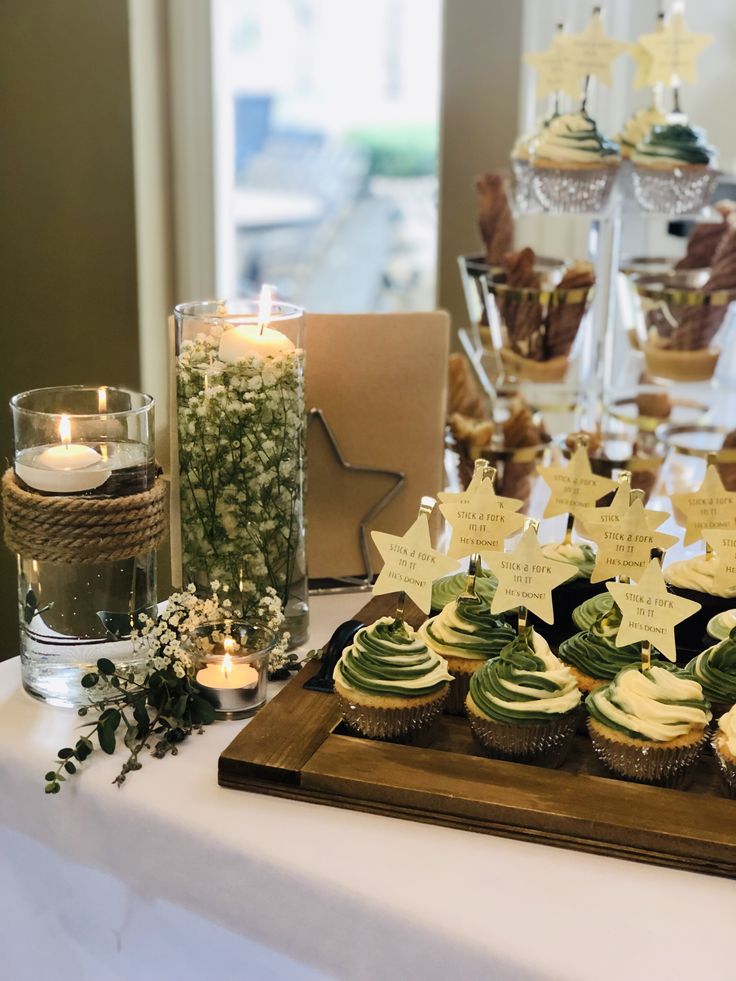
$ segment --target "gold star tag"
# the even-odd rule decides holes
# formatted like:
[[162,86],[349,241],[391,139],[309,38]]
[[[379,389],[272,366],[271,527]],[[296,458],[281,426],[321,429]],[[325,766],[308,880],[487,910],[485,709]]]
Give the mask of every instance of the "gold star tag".
[[[523,504],[522,500],[495,495],[492,478],[477,465],[470,483],[464,491],[456,492],[441,492],[436,495],[442,504],[469,505],[474,495],[482,487],[488,487],[494,495],[496,501],[500,507],[514,511],[518,510]],[[495,470],[491,469],[491,473],[495,474]]]
[[724,487],[717,469],[713,464],[709,464],[703,481],[698,491],[676,493],[671,496],[676,521],[685,527],[684,546],[689,545],[703,537],[704,529],[731,528],[736,524],[736,492],[728,492]]
[[703,533],[706,541],[713,551],[707,555],[709,560],[714,563],[714,570],[713,591],[715,595],[726,593],[736,580],[736,531],[716,529],[705,529]]
[[563,33],[557,33],[547,51],[524,54],[523,59],[537,72],[536,83],[536,96],[538,100],[562,91],[574,99],[578,99],[580,95],[580,87],[577,75],[570,70],[570,63],[567,51],[567,43],[568,39]]
[[633,82],[633,88],[637,90],[651,85],[650,78],[651,67],[653,62],[652,56],[649,52],[641,43],[637,41],[629,46],[629,52],[636,64],[636,73]]
[[[581,509],[577,517],[576,529],[582,536],[594,540],[598,532],[594,529],[598,526],[613,526],[619,523],[630,507],[631,490],[628,484],[621,484],[618,488],[610,507],[589,508]],[[644,512],[647,520],[648,527],[653,530],[657,528],[670,517],[669,513],[664,511],[657,511],[645,508]],[[593,532],[589,531],[589,528],[593,528]]]
[[515,513],[515,509],[503,506],[504,500],[518,507],[523,502],[497,497],[489,480],[480,481],[479,487],[462,502],[444,503],[440,505],[441,512],[451,526],[453,532],[448,554],[453,557],[460,558],[477,553],[503,551],[505,539],[520,529],[526,520],[524,515]]
[[676,660],[674,627],[700,609],[699,603],[669,594],[658,560],[652,558],[637,584],[607,583],[607,587],[622,612],[622,622],[615,640],[616,647],[621,647],[635,643],[648,641],[672,662]]
[[550,559],[545,555],[539,545],[536,533],[531,527],[524,532],[514,550],[508,553],[496,552],[484,556],[489,567],[499,581],[491,608],[491,613],[500,613],[523,606],[549,624],[553,623],[552,589],[577,575],[577,570],[568,563]]
[[648,75],[648,84],[663,83],[669,86],[682,81],[692,83],[697,81],[696,59],[706,47],[712,43],[712,36],[693,34],[688,28],[680,9],[670,17],[663,30],[643,35],[639,39],[639,43],[651,56],[652,62]]
[[567,466],[554,466],[538,467],[537,472],[551,489],[551,494],[542,517],[549,518],[565,513],[577,514],[582,509],[594,507],[597,500],[618,487],[617,482],[613,480],[593,474],[591,468],[588,454],[584,446],[578,446],[573,453]]
[[612,84],[611,63],[628,48],[628,44],[608,37],[605,33],[600,13],[594,13],[588,25],[582,33],[570,35],[567,41],[567,54],[570,68],[578,79],[593,75],[609,88]]
[[597,546],[596,562],[591,578],[592,583],[619,576],[635,578],[645,571],[651,560],[651,549],[656,548],[664,550],[677,542],[677,537],[653,530],[650,526],[644,506],[640,500],[636,500],[620,514],[619,521],[599,523],[589,522],[587,526],[591,537]]
[[373,587],[373,595],[379,595],[400,591],[406,593],[422,611],[429,614],[431,606],[431,589],[433,580],[457,569],[457,562],[432,547],[427,513],[421,513],[403,537],[373,530],[372,538],[384,561],[384,565]]

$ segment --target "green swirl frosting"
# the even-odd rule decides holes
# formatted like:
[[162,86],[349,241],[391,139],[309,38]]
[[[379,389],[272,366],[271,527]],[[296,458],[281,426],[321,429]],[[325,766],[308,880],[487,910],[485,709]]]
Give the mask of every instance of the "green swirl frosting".
[[607,614],[612,609],[614,602],[612,595],[608,591],[595,595],[586,600],[572,611],[572,619],[576,626],[582,631],[589,630],[598,619],[603,615]]
[[579,706],[581,697],[571,672],[551,651],[545,640],[530,627],[523,636],[517,637],[504,648],[498,657],[488,661],[472,675],[470,682],[470,695],[476,707],[488,718],[499,723],[524,724],[550,722],[559,715],[573,711]]
[[716,703],[736,703],[736,628],[729,636],[719,643],[706,649],[687,664],[685,671],[701,684],[705,697]]
[[461,597],[447,604],[438,615],[426,621],[419,630],[419,637],[435,652],[446,657],[457,657],[483,661],[497,655],[506,644],[513,640],[515,633],[502,616],[491,615],[489,603],[481,598]]
[[[585,578],[589,580],[594,568],[596,556],[594,548],[587,544],[558,542],[560,543],[550,543],[542,546],[542,551],[547,557],[557,561],[562,561],[574,566],[578,570],[576,578]],[[573,578],[570,582],[576,581]]]
[[715,159],[716,151],[707,143],[702,129],[682,123],[671,123],[663,125],[654,126],[646,137],[638,143],[632,155],[633,162],[654,166],[675,165],[679,163],[685,165],[701,164],[708,165]]
[[[456,599],[465,592],[468,578],[467,572],[460,572],[437,580],[432,585],[431,607],[435,610],[441,610],[449,603]],[[493,573],[482,570],[477,573],[475,585],[476,594],[490,605],[497,589],[497,580]]]
[[533,145],[533,155],[563,164],[573,162],[589,163],[599,160],[609,163],[616,160],[620,154],[618,145],[601,134],[598,130],[595,121],[582,109],[576,112],[562,114],[554,118],[546,129],[541,132]]
[[424,696],[437,691],[452,678],[447,669],[446,661],[434,651],[430,651],[410,626],[401,620],[384,617],[358,631],[351,645],[345,649],[334,670],[334,680],[347,687],[372,695],[397,695],[403,697]]
[[641,659],[640,645],[615,646],[615,640],[621,624],[622,614],[618,607],[614,604],[596,620],[590,628],[574,635],[559,645],[559,656],[562,661],[574,667],[586,675],[599,680],[612,680],[622,668],[634,662],[638,663]]
[[704,727],[712,716],[700,684],[683,671],[671,666],[655,665],[643,672],[635,663],[622,669],[610,683],[600,686],[588,695],[585,703],[591,717],[610,729],[635,739],[665,742],[686,734],[696,727]]

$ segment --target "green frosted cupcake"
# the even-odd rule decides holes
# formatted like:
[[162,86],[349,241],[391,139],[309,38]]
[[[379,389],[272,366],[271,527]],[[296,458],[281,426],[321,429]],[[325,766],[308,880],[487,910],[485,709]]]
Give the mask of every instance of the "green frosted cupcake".
[[466,704],[471,730],[485,751],[492,757],[558,767],[564,760],[574,735],[581,698],[572,673],[551,651],[545,640],[530,627],[524,635],[517,637],[504,648],[498,657],[488,661],[472,675]]
[[585,700],[589,715],[588,726],[594,750],[605,766],[614,773],[632,781],[663,786],[683,786],[691,775],[707,739],[708,725],[712,717],[709,705],[698,682],[681,670],[670,666],[654,665],[645,671],[632,664],[621,670],[613,681],[594,690]]
[[712,745],[719,768],[724,789],[729,797],[736,799],[736,706],[720,717],[717,728],[712,741]]
[[574,609],[571,615],[573,623],[582,631],[590,629],[597,620],[603,615],[609,613],[615,603],[612,596],[606,589],[606,591],[590,597]]
[[558,650],[558,656],[571,669],[582,692],[587,693],[603,682],[612,680],[625,666],[634,663],[639,664],[641,660],[641,647],[635,644],[618,647],[614,644],[623,618],[619,609],[615,604],[599,617],[589,629],[581,631],[561,643]]
[[[465,593],[468,579],[467,572],[462,571],[455,574],[438,579],[432,584],[432,591],[431,606],[433,611],[441,611],[445,606]],[[476,595],[486,601],[490,605],[495,594],[497,586],[497,578],[488,571],[482,569],[477,572],[475,583],[475,589]]]
[[703,651],[688,663],[685,669],[701,686],[706,697],[713,705],[714,714],[718,716],[730,710],[736,702],[736,627],[727,638]]
[[515,631],[508,625],[502,616],[491,615],[489,602],[480,597],[461,597],[447,604],[439,614],[425,622],[417,635],[434,651],[446,659],[449,671],[454,679],[445,709],[450,714],[465,715],[465,702],[469,689],[470,678],[477,669],[490,658],[496,656],[515,636]]
[[409,736],[429,727],[442,710],[452,678],[442,657],[428,648],[407,622],[384,617],[358,631],[351,645],[345,649],[333,672],[335,688],[343,717],[348,724],[367,737],[385,739]]

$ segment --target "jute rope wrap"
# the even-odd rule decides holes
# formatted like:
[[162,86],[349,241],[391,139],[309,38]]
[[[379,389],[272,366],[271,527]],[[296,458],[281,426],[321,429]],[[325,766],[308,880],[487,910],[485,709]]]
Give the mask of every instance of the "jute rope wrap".
[[13,469],[7,469],[2,478],[2,496],[5,543],[9,549],[23,556],[43,561],[71,564],[92,563],[121,560],[156,549],[166,536],[168,529],[168,486],[161,478],[157,479],[149,490],[134,495],[102,499],[66,496],[52,497],[25,490],[17,483]]

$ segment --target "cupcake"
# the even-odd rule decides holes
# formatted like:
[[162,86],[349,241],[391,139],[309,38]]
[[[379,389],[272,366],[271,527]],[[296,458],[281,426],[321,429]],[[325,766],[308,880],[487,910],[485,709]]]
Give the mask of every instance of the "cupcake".
[[615,182],[621,159],[618,145],[601,135],[595,123],[583,108],[576,112],[563,114],[556,117],[532,145],[532,169],[534,190],[544,209],[568,212],[599,211],[605,204]]
[[703,130],[689,125],[680,119],[655,126],[635,147],[632,153],[634,194],[643,210],[660,212],[672,215],[697,212],[706,204],[720,174],[716,167],[716,151],[707,142]]
[[519,137],[514,144],[510,156],[513,181],[512,186],[516,206],[521,212],[526,212],[538,210],[539,204],[533,189],[531,166],[531,160],[532,146],[539,136],[550,124],[558,114],[554,114],[538,122],[533,130]]
[[711,618],[707,625],[706,631],[708,636],[713,637],[717,642],[727,638],[736,625],[736,609],[730,609]]
[[682,647],[693,653],[702,650],[704,639],[707,635],[707,625],[716,615],[726,612],[734,606],[733,600],[736,595],[736,582],[731,586],[716,593],[714,585],[715,575],[718,565],[718,557],[708,557],[705,553],[700,555],[672,563],[664,568],[664,578],[671,585],[673,594],[693,600],[701,605],[700,610],[675,627],[675,638],[678,649]]
[[607,590],[595,595],[586,600],[579,606],[574,609],[571,616],[572,622],[582,631],[589,630],[600,617],[610,612],[614,605],[613,596]]
[[656,104],[636,110],[626,121],[617,139],[620,145],[622,159],[629,159],[638,144],[648,136],[654,126],[666,124],[666,118]]
[[370,625],[359,630],[350,646],[345,649],[334,670],[333,679],[342,715],[346,722],[363,735],[370,738],[387,739],[411,736],[429,727],[440,714],[448,695],[449,684],[452,680],[445,660],[425,645],[406,622],[383,616]]
[[712,745],[720,771],[724,788],[731,798],[736,798],[736,706],[719,718],[718,727],[712,741]]
[[545,640],[531,627],[522,636],[518,636],[503,649],[498,657],[488,661],[472,675],[466,705],[471,729],[474,736],[488,755],[496,758],[556,767],[564,761],[575,733],[581,697],[572,673],[551,651]]
[[636,644],[617,647],[615,643],[622,618],[620,609],[615,605],[598,618],[591,627],[576,634],[561,643],[558,652],[559,658],[568,666],[575,676],[579,689],[586,694],[602,683],[612,681],[623,668],[633,663],[638,666],[641,660],[641,646]]
[[590,579],[595,563],[595,551],[589,544],[560,542],[543,545],[542,550],[547,557],[553,560],[564,562],[574,567],[576,571],[575,577],[556,587],[552,593],[554,618],[554,622],[549,631],[557,638],[570,635],[571,631],[572,613],[580,604],[591,597],[606,591],[604,582],[591,584]]
[[684,786],[691,775],[707,739],[707,727],[712,715],[700,684],[677,668],[654,665],[645,671],[633,664],[622,669],[612,681],[593,690],[585,700],[589,715],[588,726],[595,753],[606,767],[614,773],[629,780],[661,786]]
[[449,672],[454,679],[445,709],[450,715],[465,715],[465,700],[468,693],[471,676],[488,659],[496,656],[514,638],[515,633],[502,616],[491,615],[489,602],[478,597],[463,596],[445,605],[441,613],[425,622],[418,632],[419,638],[425,642],[429,648],[446,659]]
[[[466,590],[468,575],[464,570],[455,574],[443,577],[433,582],[432,586],[431,607],[433,612],[437,613],[464,594]],[[476,595],[490,606],[497,587],[497,578],[489,571],[482,568],[476,572],[475,589]]]
[[736,632],[723,640],[707,648],[688,663],[685,670],[701,685],[706,698],[710,701],[715,715],[720,715],[730,710],[736,702]]

